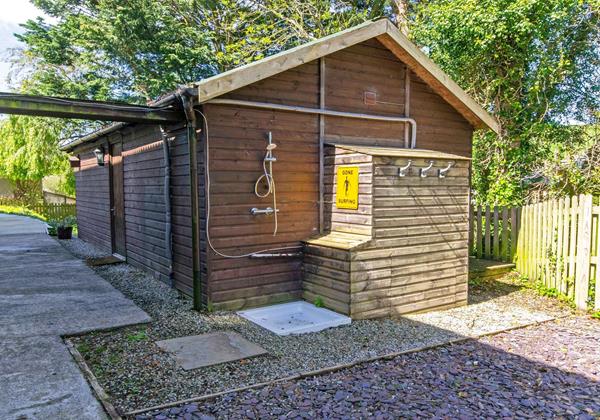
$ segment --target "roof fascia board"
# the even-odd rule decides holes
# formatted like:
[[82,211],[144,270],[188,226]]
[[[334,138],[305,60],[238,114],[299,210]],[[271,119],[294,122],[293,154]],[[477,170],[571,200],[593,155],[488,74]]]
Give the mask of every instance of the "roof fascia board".
[[383,34],[387,31],[387,19],[382,19],[374,22],[369,21],[362,24],[277,54],[264,59],[217,75],[199,82],[196,86],[198,90],[198,98],[200,103],[272,76],[327,55]]

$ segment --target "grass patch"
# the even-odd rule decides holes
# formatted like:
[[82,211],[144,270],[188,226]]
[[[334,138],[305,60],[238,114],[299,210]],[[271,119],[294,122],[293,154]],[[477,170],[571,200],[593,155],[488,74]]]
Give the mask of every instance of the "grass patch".
[[132,334],[128,334],[126,337],[128,341],[133,342],[137,342],[144,341],[148,339],[148,337],[146,332],[142,330],[139,331]]
[[562,293],[556,288],[550,288],[545,285],[540,281],[534,282],[530,281],[526,276],[520,276],[519,279],[520,284],[527,288],[531,289],[541,296],[553,298],[566,305],[572,309],[576,309],[575,303],[573,299],[567,295]]
[[46,218],[41,214],[31,210],[25,207],[19,206],[0,205],[0,213],[11,214],[19,215],[24,216],[35,218],[45,222]]

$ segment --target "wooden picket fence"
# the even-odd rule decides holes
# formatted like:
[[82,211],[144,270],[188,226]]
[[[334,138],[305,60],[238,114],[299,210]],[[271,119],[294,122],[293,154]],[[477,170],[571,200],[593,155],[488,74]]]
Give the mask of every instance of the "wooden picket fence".
[[516,207],[493,207],[489,206],[471,206],[471,227],[469,237],[471,251],[471,255],[481,258],[498,261],[508,262],[512,262],[515,256],[520,215],[520,208]]
[[594,199],[590,194],[544,201],[519,208],[493,207],[477,207],[472,209],[471,228],[470,234],[472,254],[478,257],[501,261],[515,262],[518,271],[532,280],[542,282],[546,287],[554,289],[572,298],[578,308],[585,309],[589,305],[600,311],[600,282],[600,206],[592,204]]
[[58,203],[47,203],[43,202],[37,203],[25,203],[9,198],[0,198],[0,205],[6,205],[20,207],[24,207],[43,215],[47,220],[56,219],[62,219],[68,216],[76,216],[76,204]]

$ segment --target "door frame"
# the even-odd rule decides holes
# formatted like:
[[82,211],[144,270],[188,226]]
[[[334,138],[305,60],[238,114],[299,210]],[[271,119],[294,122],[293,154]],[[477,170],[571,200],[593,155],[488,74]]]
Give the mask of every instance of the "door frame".
[[[110,206],[109,210],[111,227],[111,250],[113,255],[124,260],[126,259],[126,236],[124,204],[124,185],[123,150],[123,142],[121,137],[118,140],[109,142],[109,172],[110,194]],[[120,190],[121,200],[116,200],[115,181],[116,176],[120,178]],[[119,235],[117,224],[115,220],[118,212],[121,217],[121,231]],[[117,157],[114,152],[115,146],[121,150]],[[115,162],[118,160],[117,170],[115,172]],[[117,243],[120,237],[122,244]]]

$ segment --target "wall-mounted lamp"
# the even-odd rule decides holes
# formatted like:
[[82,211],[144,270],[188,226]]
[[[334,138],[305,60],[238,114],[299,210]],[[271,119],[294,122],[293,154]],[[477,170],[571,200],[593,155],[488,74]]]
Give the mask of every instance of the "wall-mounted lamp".
[[450,161],[447,166],[446,168],[438,170],[438,177],[441,178],[445,178],[448,172],[455,164],[455,162],[454,161]]
[[407,175],[407,171],[408,171],[412,164],[412,160],[409,159],[406,165],[398,169],[398,176],[400,177],[404,177]]
[[428,166],[420,169],[420,177],[425,178],[427,177],[427,172],[433,167],[434,163],[433,159],[432,161],[431,159]]
[[93,152],[96,157],[98,166],[104,166],[105,154],[104,149],[101,145],[100,147],[96,148]]

